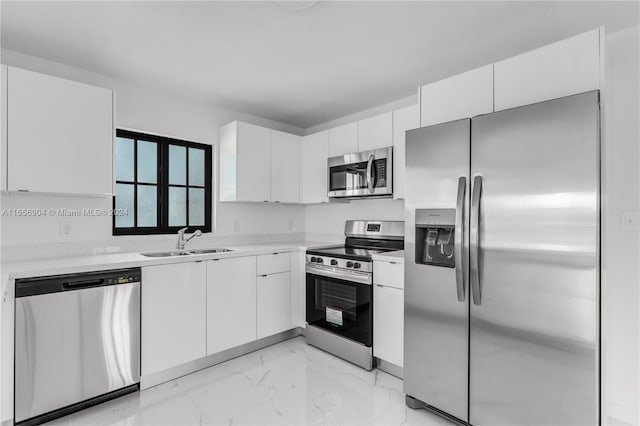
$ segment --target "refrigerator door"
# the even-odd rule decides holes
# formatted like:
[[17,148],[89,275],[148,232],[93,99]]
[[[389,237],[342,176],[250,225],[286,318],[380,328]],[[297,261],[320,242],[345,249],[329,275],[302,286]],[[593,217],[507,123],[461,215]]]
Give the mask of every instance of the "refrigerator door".
[[[468,420],[468,291],[466,287],[467,257],[465,253],[467,237],[462,231],[468,228],[468,214],[464,207],[468,205],[468,178],[470,159],[470,120],[466,119],[414,130],[407,132],[406,149],[405,251],[405,321],[404,390],[407,395],[464,421]],[[454,211],[462,215],[453,219],[453,215],[444,219],[459,222],[454,239],[459,239],[460,243],[454,247],[462,255],[454,257],[455,267],[419,263],[424,260],[425,228],[416,228],[416,214],[421,220],[430,220],[429,214],[423,209],[437,209],[433,215],[437,223],[439,212],[453,212],[459,204],[461,208]],[[451,256],[451,240],[447,241],[448,255]],[[440,252],[436,245],[434,257]],[[464,279],[464,283],[457,281],[457,278]]]
[[[599,382],[599,93],[595,91],[478,117],[472,120],[472,176],[473,180],[470,234],[471,256],[470,274],[473,298],[470,311],[470,423],[476,426],[500,425],[598,425]],[[478,251],[474,257],[476,240]]]

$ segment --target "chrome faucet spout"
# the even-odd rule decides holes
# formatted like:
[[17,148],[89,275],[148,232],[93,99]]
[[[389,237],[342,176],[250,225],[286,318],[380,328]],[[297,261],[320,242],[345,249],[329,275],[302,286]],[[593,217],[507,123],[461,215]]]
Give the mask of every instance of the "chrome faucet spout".
[[186,243],[195,237],[198,237],[202,235],[202,234],[201,230],[196,230],[194,233],[187,237],[185,237],[185,232],[186,232],[188,228],[186,227],[179,230],[178,231],[178,249],[183,250],[185,247]]
[[187,242],[194,238],[194,237],[198,237],[202,235],[202,232],[200,230],[196,230],[193,234],[186,238],[186,242]]

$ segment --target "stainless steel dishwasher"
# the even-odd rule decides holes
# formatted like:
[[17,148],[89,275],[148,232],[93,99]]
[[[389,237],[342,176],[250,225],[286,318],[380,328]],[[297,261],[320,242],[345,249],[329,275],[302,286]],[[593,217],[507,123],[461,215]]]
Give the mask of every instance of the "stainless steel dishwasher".
[[139,389],[140,365],[140,268],[16,280],[15,323],[15,423],[23,425],[39,424]]

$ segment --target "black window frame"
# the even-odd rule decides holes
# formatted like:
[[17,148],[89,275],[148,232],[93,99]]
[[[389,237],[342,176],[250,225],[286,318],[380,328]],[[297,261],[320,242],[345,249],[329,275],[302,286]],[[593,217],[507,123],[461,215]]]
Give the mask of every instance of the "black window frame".
[[[116,236],[123,235],[143,235],[174,234],[184,227],[188,227],[187,232],[194,232],[197,228],[203,232],[212,232],[212,226],[212,146],[163,136],[138,132],[122,129],[116,129],[116,137],[134,139],[134,181],[123,181],[114,179],[114,184],[129,184],[134,186],[134,227],[116,227],[116,214],[112,219],[112,235]],[[186,221],[189,222],[189,188],[197,188],[204,189],[205,193],[204,201],[205,205],[205,224],[201,226],[169,226],[168,222],[169,218],[168,211],[169,207],[168,196],[170,187],[181,187],[186,189]],[[157,159],[157,184],[138,182],[137,140],[157,143],[158,148]],[[137,227],[138,213],[137,209],[138,189],[140,185],[156,186],[158,191],[157,196],[157,227]],[[185,185],[169,184],[169,145],[186,147],[186,180]],[[205,166],[204,175],[204,186],[190,185],[188,180],[189,172],[189,159],[188,148],[204,150]],[[116,209],[116,197],[114,193],[113,200],[113,208]],[[114,140],[114,150],[116,140]]]

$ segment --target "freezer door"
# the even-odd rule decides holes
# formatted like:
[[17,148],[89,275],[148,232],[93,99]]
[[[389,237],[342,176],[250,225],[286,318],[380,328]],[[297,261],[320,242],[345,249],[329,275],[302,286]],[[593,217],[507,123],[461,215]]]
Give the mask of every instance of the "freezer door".
[[[470,120],[466,119],[407,132],[406,149],[405,251],[405,312],[404,391],[408,395],[464,421],[468,420],[468,288],[459,288],[456,275],[457,267],[461,275],[467,274],[467,254],[456,256],[455,260],[456,267],[420,264],[424,252],[420,246],[425,244],[424,228],[416,228],[416,215],[418,210],[419,221],[446,220],[437,216],[437,210],[432,217],[425,213],[426,209],[439,209],[443,212],[454,210],[460,203],[462,210],[455,210],[462,215],[451,223],[458,221],[461,228],[466,229],[468,224],[468,189],[468,178],[470,159]],[[466,234],[460,233],[453,238],[461,237],[458,253],[464,253],[467,245]],[[461,176],[464,185],[459,188]]]
[[[470,233],[471,257],[470,274],[473,297],[470,320],[470,423],[476,426],[503,425],[598,425],[599,377],[599,271],[599,93],[595,91],[487,115],[472,119],[472,200]],[[479,250],[474,257],[475,241]]]

